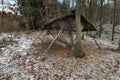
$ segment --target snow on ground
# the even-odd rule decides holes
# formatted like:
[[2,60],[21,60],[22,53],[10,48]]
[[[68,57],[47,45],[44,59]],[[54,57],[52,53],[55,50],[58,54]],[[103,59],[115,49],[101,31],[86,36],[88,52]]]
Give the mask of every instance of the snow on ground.
[[[15,40],[18,42],[16,43],[8,44],[8,45],[0,49],[0,80],[120,80],[120,53],[116,52],[112,52],[100,53],[94,53],[96,54],[91,53],[91,55],[87,56],[84,58],[83,59],[75,58],[72,56],[62,56],[58,55],[58,51],[59,52],[63,52],[61,50],[59,51],[59,49],[55,50],[53,47],[54,50],[52,50],[54,54],[49,54],[45,56],[42,53],[42,49],[36,49],[36,47],[32,46],[32,42],[33,42],[36,36],[37,35],[31,34],[32,35],[21,34],[23,35],[19,37],[21,38],[13,39],[13,41]],[[108,42],[103,40],[99,40],[100,44],[102,44],[105,46],[115,46]],[[92,41],[90,43],[94,42],[88,37],[87,36],[85,40],[90,41],[88,40]],[[30,52],[26,52],[31,48]],[[67,54],[68,51],[63,51]],[[37,34],[39,33],[34,33]]]
[[[99,38],[94,38],[94,39],[90,37],[86,36],[84,42],[85,43],[86,43],[92,46],[94,47],[92,48],[98,48],[98,47],[95,42],[96,40],[97,43],[100,47],[102,49],[115,50],[117,50],[118,46],[119,45],[113,44],[113,41],[109,40],[101,39]],[[93,40],[95,39],[95,41]],[[88,43],[88,42],[89,42],[90,43]]]
[[[111,40],[112,38],[112,31],[113,25],[111,24],[104,24],[103,27],[102,38],[107,40]],[[116,44],[118,44],[118,42],[120,38],[120,25],[117,25],[115,28],[115,33],[116,31],[115,36],[114,40],[115,39],[113,42]]]

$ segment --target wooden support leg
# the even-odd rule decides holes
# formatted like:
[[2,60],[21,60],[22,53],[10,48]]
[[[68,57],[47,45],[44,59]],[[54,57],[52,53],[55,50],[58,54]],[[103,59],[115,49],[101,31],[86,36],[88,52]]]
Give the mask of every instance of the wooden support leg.
[[57,39],[58,37],[62,32],[66,23],[67,23],[67,21],[63,24],[64,23],[60,23],[58,20],[57,22],[61,28],[59,32],[55,37],[54,39],[48,47],[44,54],[46,54],[51,47]]
[[55,38],[54,34],[48,29],[47,30],[53,38]]
[[93,37],[93,39],[95,42],[98,48],[98,49],[102,49],[101,48],[95,39]]
[[46,30],[42,30],[39,35],[35,38],[32,44],[36,43],[37,39],[39,39],[40,35]]

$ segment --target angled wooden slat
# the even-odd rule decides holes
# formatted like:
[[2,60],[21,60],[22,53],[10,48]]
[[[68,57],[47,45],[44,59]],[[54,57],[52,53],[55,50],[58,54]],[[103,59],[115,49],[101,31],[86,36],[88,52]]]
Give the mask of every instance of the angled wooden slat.
[[[57,21],[62,22],[64,22],[69,19],[72,19],[70,23],[66,23],[69,24],[74,24],[75,25],[75,14],[73,13],[69,13],[69,14],[57,17],[58,18],[55,18],[48,22],[44,25],[44,29],[49,28],[49,29],[53,29],[53,27],[49,25],[57,23]],[[81,18],[81,22],[83,26],[83,31],[82,29],[83,32],[88,31],[96,31],[96,29],[90,22],[86,20],[84,16],[81,15],[80,20]],[[65,26],[68,30],[69,30],[69,26]],[[74,27],[73,29],[75,29],[75,26]],[[56,27],[58,27],[57,25]],[[55,28],[55,27],[54,26],[54,28]]]

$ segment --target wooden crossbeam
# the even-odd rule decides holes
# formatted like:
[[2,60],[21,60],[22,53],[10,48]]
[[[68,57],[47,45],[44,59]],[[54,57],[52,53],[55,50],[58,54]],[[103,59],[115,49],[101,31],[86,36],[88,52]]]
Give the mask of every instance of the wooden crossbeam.
[[58,21],[56,22],[60,25],[58,26],[61,26],[61,28],[59,32],[55,37],[54,39],[48,47],[44,54],[46,54],[51,47],[57,39],[62,32],[65,26],[65,25],[68,21],[68,20],[64,23],[62,23]]

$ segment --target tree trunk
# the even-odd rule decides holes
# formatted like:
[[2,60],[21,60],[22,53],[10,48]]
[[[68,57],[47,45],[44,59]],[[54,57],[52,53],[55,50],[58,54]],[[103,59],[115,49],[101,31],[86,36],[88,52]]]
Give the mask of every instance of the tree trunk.
[[120,40],[119,38],[118,46],[118,50],[120,53]]
[[73,50],[73,55],[74,53],[75,57],[78,57],[83,58],[84,56],[84,54],[82,50],[82,45],[81,41],[82,35],[82,27],[80,19],[80,2],[82,1],[78,0],[76,2],[76,43]]
[[114,14],[113,19],[113,23],[112,36],[112,40],[114,40],[114,36],[116,23],[116,0],[114,0],[114,11],[113,9],[114,13],[113,16]]
[[3,10],[4,12],[4,5],[3,7],[4,3],[3,5],[4,1],[5,0],[2,0],[2,18],[1,25],[3,29],[4,24],[3,26],[3,20],[4,14]]
[[99,34],[99,38],[101,38],[102,34],[101,36],[103,29],[102,25],[103,13],[103,6],[104,0],[101,0],[100,3],[100,21]]
[[48,0],[46,0],[45,7],[45,22],[48,22],[49,21],[48,10]]

